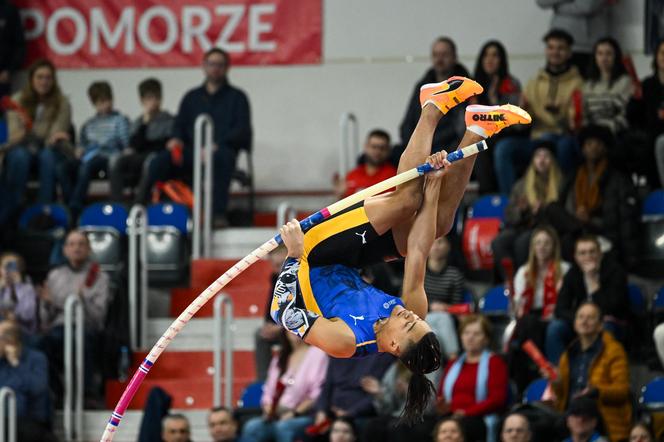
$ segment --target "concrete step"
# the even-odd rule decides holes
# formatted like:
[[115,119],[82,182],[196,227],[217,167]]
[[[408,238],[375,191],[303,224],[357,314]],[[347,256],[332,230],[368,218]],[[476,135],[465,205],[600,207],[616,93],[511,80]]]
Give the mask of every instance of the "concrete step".
[[212,248],[213,258],[224,259],[240,259],[277,234],[276,228],[252,227],[254,228],[227,228],[213,231],[213,243]]
[[[213,348],[213,331],[214,323],[212,318],[204,318],[198,319],[194,318],[189,322],[169,345],[167,351],[211,351]],[[233,349],[237,351],[254,351],[254,332],[261,326],[263,322],[262,318],[235,318],[232,325],[233,339]],[[154,345],[171,324],[173,320],[172,318],[154,318],[148,320],[148,346]]]

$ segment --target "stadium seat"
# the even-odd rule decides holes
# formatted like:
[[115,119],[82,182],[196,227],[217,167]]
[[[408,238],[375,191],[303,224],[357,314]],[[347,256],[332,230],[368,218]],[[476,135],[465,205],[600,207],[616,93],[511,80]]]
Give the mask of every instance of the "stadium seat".
[[549,382],[547,379],[541,378],[530,383],[526,389],[523,394],[523,403],[528,403],[537,401],[541,400]]
[[644,202],[642,209],[642,224],[640,227],[640,261],[635,271],[642,276],[658,278],[661,274],[661,269],[664,268],[664,190],[659,189],[650,193]]
[[501,284],[490,289],[479,302],[479,309],[482,314],[489,316],[509,316],[509,300],[506,288]]
[[628,286],[628,294],[632,313],[638,316],[642,316],[646,314],[647,310],[647,302],[643,293],[639,286],[631,283]]
[[0,144],[2,144],[6,142],[8,138],[8,129],[6,120],[2,118],[0,118]]
[[187,250],[187,240],[191,222],[188,210],[184,205],[169,203],[160,203],[151,205],[147,209],[148,226],[147,243],[147,253],[149,276],[153,282],[167,282],[180,280],[188,262],[186,258]]
[[639,404],[641,408],[651,411],[657,411],[664,410],[664,377],[657,377],[646,384],[641,390],[641,395],[639,399]]
[[468,217],[471,218],[497,218],[504,222],[504,211],[508,201],[508,197],[500,194],[496,194],[492,195],[486,195],[476,200],[470,207]]
[[124,206],[114,203],[96,203],[84,208],[79,220],[79,226],[86,234],[89,240],[94,258],[105,272],[118,273],[124,264],[124,255],[126,235],[126,230],[128,213]]
[[660,189],[652,192],[647,196],[643,204],[642,213],[643,221],[648,221],[655,220],[664,219],[664,189]]
[[260,402],[263,391],[264,382],[257,381],[247,386],[242,393],[242,395],[238,402],[238,408],[260,408]]

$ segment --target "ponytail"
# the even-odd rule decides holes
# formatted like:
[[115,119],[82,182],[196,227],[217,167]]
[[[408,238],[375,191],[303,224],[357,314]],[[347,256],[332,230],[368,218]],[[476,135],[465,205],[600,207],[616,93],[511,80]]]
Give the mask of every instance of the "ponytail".
[[402,362],[412,373],[408,388],[406,403],[400,420],[408,425],[422,419],[422,416],[428,405],[430,400],[435,393],[435,389],[433,383],[424,375],[439,369],[441,362],[441,352],[439,343],[437,337],[432,331],[423,336],[421,340],[406,350],[400,358]]

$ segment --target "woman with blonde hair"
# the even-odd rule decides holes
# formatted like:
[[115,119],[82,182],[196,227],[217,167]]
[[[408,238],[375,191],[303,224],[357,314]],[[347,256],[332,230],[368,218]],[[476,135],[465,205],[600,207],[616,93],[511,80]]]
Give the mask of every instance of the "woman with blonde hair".
[[536,147],[530,164],[524,175],[513,187],[505,213],[505,227],[493,241],[494,262],[499,265],[503,258],[512,258],[515,269],[524,264],[528,255],[531,234],[533,227],[546,221],[547,208],[559,201],[563,182],[562,174],[555,160],[555,147],[551,142],[541,141]]

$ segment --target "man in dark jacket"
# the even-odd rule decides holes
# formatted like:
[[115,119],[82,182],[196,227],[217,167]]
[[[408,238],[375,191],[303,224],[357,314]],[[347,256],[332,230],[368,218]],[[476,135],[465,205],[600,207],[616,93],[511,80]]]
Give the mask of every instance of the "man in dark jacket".
[[604,328],[619,339],[629,311],[629,305],[627,287],[627,275],[621,266],[608,257],[603,257],[597,237],[590,235],[584,235],[577,240],[575,250],[575,264],[565,275],[557,300],[553,319],[547,328],[546,345],[547,356],[551,362],[557,363],[566,346],[571,340],[573,335],[572,326],[577,308],[586,301],[591,301],[597,304],[604,314],[603,320]]
[[210,114],[214,127],[213,135],[214,189],[213,199],[214,223],[217,228],[227,225],[226,212],[231,177],[235,167],[238,152],[242,149],[250,149],[252,142],[252,131],[248,98],[243,91],[230,85],[227,76],[230,66],[230,55],[225,51],[215,47],[206,52],[203,63],[206,76],[204,84],[187,92],[180,104],[173,131],[173,137],[167,142],[167,148],[171,150],[183,147],[182,172],[190,177],[193,165],[194,125],[197,117],[202,114]]
[[0,98],[10,93],[11,79],[12,74],[22,66],[25,55],[25,40],[21,21],[18,10],[9,0],[0,0]]
[[[400,155],[403,151],[415,128],[421,112],[420,95],[421,86],[428,83],[437,83],[453,76],[469,76],[467,69],[457,61],[456,45],[450,37],[440,37],[433,42],[431,52],[432,66],[415,86],[414,90],[409,102],[406,113],[400,127],[402,148],[393,150],[392,157],[397,163]],[[452,146],[458,145],[465,131],[464,116],[466,105],[462,104],[453,109],[439,122],[433,137],[432,146],[432,153],[445,149],[449,151]]]

